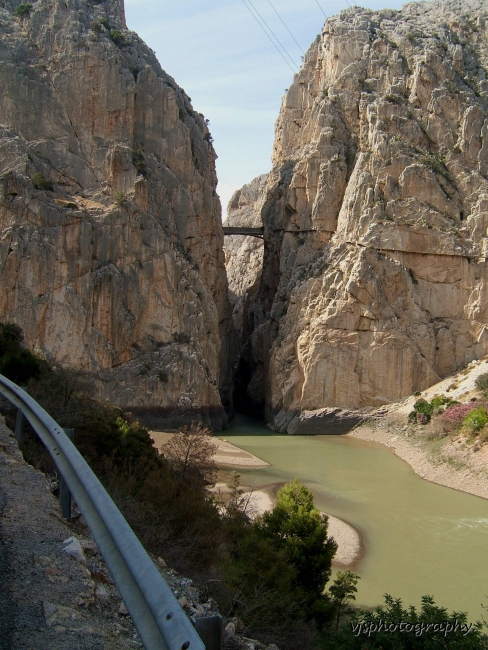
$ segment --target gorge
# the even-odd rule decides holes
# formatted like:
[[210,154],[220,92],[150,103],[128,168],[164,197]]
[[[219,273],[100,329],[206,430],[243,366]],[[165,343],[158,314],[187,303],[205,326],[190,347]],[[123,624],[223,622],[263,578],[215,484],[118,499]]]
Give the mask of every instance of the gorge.
[[[432,386],[488,354],[487,307],[488,177],[488,0],[455,0],[409,3],[400,11],[351,8],[327,20],[282,100],[270,172],[251,180],[232,196],[225,227],[262,229],[264,239],[234,234],[224,236],[212,138],[207,121],[139,37],[127,28],[122,0],[39,0],[31,5],[5,0],[0,6],[0,320],[23,329],[26,346],[58,368],[68,368],[88,378],[98,399],[115,405],[149,425],[169,431],[196,420],[216,432],[227,428],[235,410],[258,417],[262,423],[235,419],[229,431],[232,441],[274,464],[247,477],[277,483],[300,476],[315,491],[320,508],[348,520],[366,533],[362,604],[374,605],[389,584],[402,585],[404,597],[414,600],[428,591],[429,580],[442,606],[467,608],[479,618],[480,588],[468,594],[477,571],[485,570],[486,501],[423,482],[385,449],[379,462],[370,443],[306,435],[346,433],[365,418],[378,418],[387,408]],[[410,576],[394,571],[409,542],[421,548]],[[443,601],[444,564],[453,574],[451,589]]]

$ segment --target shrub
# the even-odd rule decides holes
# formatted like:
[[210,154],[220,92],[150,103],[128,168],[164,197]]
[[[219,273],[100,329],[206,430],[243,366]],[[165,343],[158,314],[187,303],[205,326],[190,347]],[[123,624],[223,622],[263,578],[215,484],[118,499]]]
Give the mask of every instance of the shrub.
[[98,34],[99,34],[103,31],[102,28],[100,21],[93,21],[90,23],[90,27],[92,31]]
[[53,186],[51,182],[45,178],[41,172],[38,172],[33,175],[32,180],[33,184],[36,189],[42,189],[46,191],[53,191]]
[[475,403],[471,402],[463,404],[456,403],[452,403],[440,417],[440,419],[444,421],[453,423],[457,425],[460,425],[469,413],[474,410],[481,407],[486,408],[486,402],[479,402]]
[[417,423],[423,425],[427,425],[430,421],[430,415],[428,415],[422,412],[418,412],[416,418]]
[[110,25],[108,21],[105,17],[103,17],[98,20],[99,24],[104,26],[107,30],[110,30]]
[[23,18],[29,14],[32,8],[32,4],[20,4],[15,10],[15,15],[18,17]]
[[478,389],[483,391],[488,389],[488,373],[484,373],[480,375],[479,375],[476,380],[475,382],[476,386]]
[[158,372],[158,378],[161,383],[167,383],[169,378],[168,375],[167,371],[163,370],[163,371]]
[[0,323],[0,357],[8,353],[13,353],[18,352],[21,348],[21,344],[23,340],[23,334],[21,329],[17,324],[6,322],[4,323]]
[[393,103],[399,105],[403,103],[404,99],[401,97],[397,95],[392,94],[388,94],[386,95],[385,96],[385,100],[391,103]]
[[122,207],[127,200],[127,195],[123,192],[120,191],[115,193],[114,197],[114,201],[115,203],[118,207]]
[[172,336],[175,343],[182,344],[186,344],[190,343],[190,339],[191,340],[189,336],[183,333],[180,333],[174,332]]
[[[447,609],[437,606],[431,596],[421,597],[421,608],[417,610],[416,606],[404,607],[402,601],[385,594],[383,607],[377,607],[373,611],[361,609],[356,610],[347,624],[340,628],[338,633],[329,645],[327,641],[323,648],[338,650],[396,650],[402,648],[413,650],[431,650],[444,647],[459,650],[481,650],[487,648],[487,639],[483,631],[484,625],[479,622],[469,625],[466,613],[460,612],[449,613]],[[421,624],[440,624],[453,631],[446,640],[438,640],[437,635],[428,632],[424,634],[420,632]],[[398,624],[401,620],[405,626],[410,623],[412,631],[406,634]],[[465,632],[470,628],[469,635]]]
[[414,406],[414,410],[418,413],[422,413],[427,416],[431,415],[433,410],[433,406],[428,401],[423,398],[421,398],[415,402]]
[[147,171],[146,162],[143,154],[141,149],[137,149],[132,152],[132,162],[136,169],[139,173],[144,175]]
[[20,327],[12,323],[0,323],[0,373],[15,383],[22,385],[26,385],[31,378],[39,379],[45,363],[27,349],[23,347],[23,334]]
[[432,171],[441,175],[447,179],[445,180],[449,180],[449,174],[446,165],[446,161],[445,156],[438,154],[434,154],[430,152],[427,152],[420,157],[420,162],[426,167]]
[[124,37],[121,31],[116,29],[111,29],[110,32],[110,37],[114,43],[118,46],[121,46],[126,44],[125,38]]
[[431,401],[431,404],[434,410],[445,404],[449,402],[450,400],[443,395],[438,396],[437,394]]
[[466,416],[463,421],[463,427],[467,429],[470,433],[475,433],[481,430],[484,425],[488,423],[488,413],[484,407],[480,407],[469,412]]

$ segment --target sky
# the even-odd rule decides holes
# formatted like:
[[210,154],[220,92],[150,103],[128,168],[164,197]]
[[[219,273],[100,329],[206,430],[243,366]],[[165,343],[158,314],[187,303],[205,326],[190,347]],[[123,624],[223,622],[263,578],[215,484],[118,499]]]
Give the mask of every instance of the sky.
[[[294,72],[298,71],[303,53],[322,30],[325,18],[348,8],[348,0],[184,0],[125,0],[127,26],[141,37],[155,52],[162,67],[191,98],[194,109],[211,121],[209,125],[217,155],[218,193],[221,199],[224,219],[227,204],[234,192],[260,174],[270,171],[275,122],[279,114],[282,96],[292,82]],[[291,59],[278,50],[257,22],[250,9],[258,12],[285,48]],[[403,2],[396,0],[365,0],[360,6],[375,8],[400,8]]]

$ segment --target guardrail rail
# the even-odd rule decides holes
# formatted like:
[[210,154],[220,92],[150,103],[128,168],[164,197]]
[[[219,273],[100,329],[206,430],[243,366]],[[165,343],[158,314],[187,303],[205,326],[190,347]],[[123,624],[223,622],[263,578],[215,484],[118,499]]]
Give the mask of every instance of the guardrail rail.
[[0,374],[0,393],[20,410],[44,444],[52,457],[87,524],[126,606],[146,650],[205,650],[205,646],[172,592],[123,516],[89,466],[64,431],[40,405],[21,388]]

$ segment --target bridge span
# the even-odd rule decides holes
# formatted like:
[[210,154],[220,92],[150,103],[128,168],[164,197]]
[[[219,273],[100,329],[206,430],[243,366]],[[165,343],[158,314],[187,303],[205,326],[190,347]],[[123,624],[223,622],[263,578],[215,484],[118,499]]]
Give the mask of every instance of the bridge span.
[[259,228],[239,227],[230,226],[228,227],[223,227],[223,235],[233,235],[252,236],[264,239],[264,227]]

